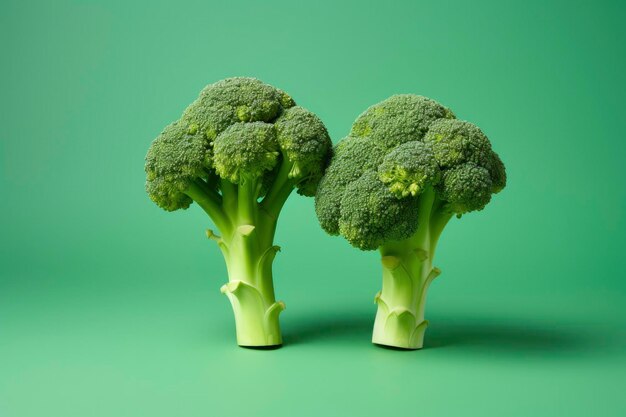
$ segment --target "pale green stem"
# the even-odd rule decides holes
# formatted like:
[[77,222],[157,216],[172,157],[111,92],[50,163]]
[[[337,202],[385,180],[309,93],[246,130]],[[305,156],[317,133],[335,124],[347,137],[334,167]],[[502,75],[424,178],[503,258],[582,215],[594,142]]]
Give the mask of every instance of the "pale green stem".
[[[418,213],[419,226],[414,235],[405,240],[388,242],[380,248],[383,277],[382,289],[375,298],[378,308],[373,334],[372,343],[408,349],[420,349],[423,345],[424,333],[429,323],[424,317],[427,291],[433,279],[439,275],[440,270],[432,264],[438,238],[445,225],[444,219],[448,215],[440,215],[433,190],[428,188],[420,197]],[[433,224],[430,219],[436,219]]]

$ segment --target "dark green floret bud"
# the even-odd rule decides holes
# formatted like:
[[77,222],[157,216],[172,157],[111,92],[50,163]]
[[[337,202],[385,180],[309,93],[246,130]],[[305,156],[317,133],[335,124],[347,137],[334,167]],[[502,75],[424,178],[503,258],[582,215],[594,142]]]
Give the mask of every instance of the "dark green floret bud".
[[451,111],[435,101],[425,97],[411,94],[402,94],[393,96],[369,108],[357,118],[353,125],[350,136],[369,137],[384,148],[389,149],[406,142],[422,140],[431,123],[437,119],[454,117]]
[[417,229],[417,199],[397,199],[378,178],[378,174],[374,171],[368,171],[357,180],[349,184],[342,197],[339,224],[339,231],[352,245],[363,250],[375,250],[388,240],[398,240],[410,237]]
[[505,166],[497,153],[493,152],[493,157],[489,169],[492,182],[492,192],[497,193],[505,188],[507,179]]
[[167,126],[159,136],[154,140],[147,153],[145,166],[146,176],[146,189],[150,197],[157,205],[166,210],[171,211],[181,208],[187,208],[191,203],[191,199],[183,194],[189,183],[198,177],[207,177],[207,172],[211,167],[211,149],[204,137],[196,131],[193,133],[183,124],[176,122]]
[[186,109],[181,119],[183,123],[189,126],[195,125],[208,139],[212,140],[229,126],[239,122],[253,122],[258,121],[271,122],[277,118],[284,109],[293,106],[293,100],[282,91],[253,78],[237,77],[223,80],[209,85],[204,88],[197,99]]
[[181,191],[187,186],[185,182],[168,181],[167,179],[158,177],[146,182],[146,190],[151,200],[164,210],[169,211],[174,211],[180,209],[187,209],[193,201]]
[[285,109],[287,109],[296,105],[295,101],[293,99],[290,95],[283,91],[279,89],[277,89],[280,105]]
[[346,137],[335,147],[332,161],[318,185],[315,197],[315,209],[322,228],[328,233],[334,235],[339,234],[339,222],[341,201],[347,185],[361,177],[365,171],[376,171],[384,155],[384,150],[377,145],[372,140],[364,138]]
[[378,169],[379,178],[388,188],[392,194],[399,198],[403,198],[409,196],[416,196],[422,193],[426,186],[438,184],[440,176],[440,170],[433,156],[432,150],[422,142],[412,141],[400,145],[387,154]]
[[439,187],[440,194],[440,198],[445,201],[449,210],[460,215],[468,212],[482,210],[489,202],[491,198],[493,184],[489,172],[484,168],[476,165],[472,162],[463,164],[443,172],[443,177]]
[[478,166],[488,167],[493,157],[493,153],[491,149],[491,145],[485,134],[475,125],[469,122],[454,119],[448,120],[443,119],[433,122],[424,138],[424,142],[428,144],[432,147],[436,160],[442,168],[447,168],[462,164],[466,162],[472,162]]
[[275,123],[278,143],[282,151],[284,158],[292,164],[289,178],[297,179],[300,194],[309,195],[314,195],[318,183],[331,151],[332,143],[325,127],[318,117],[302,107],[296,106],[285,110]]
[[361,138],[348,136],[340,141],[335,147],[332,166],[334,170],[341,171],[342,175],[341,181],[347,183],[359,178],[364,172],[377,169],[386,154],[386,150],[369,138]]
[[180,122],[191,130],[200,131],[211,142],[219,133],[223,131],[229,126],[239,121],[232,108],[223,104],[217,103],[208,103],[200,97],[186,108],[182,116]]
[[279,152],[274,125],[259,122],[251,123],[236,123],[217,136],[214,143],[214,162],[216,171],[219,176],[237,184],[244,178],[259,178],[267,171],[272,170],[278,162]]

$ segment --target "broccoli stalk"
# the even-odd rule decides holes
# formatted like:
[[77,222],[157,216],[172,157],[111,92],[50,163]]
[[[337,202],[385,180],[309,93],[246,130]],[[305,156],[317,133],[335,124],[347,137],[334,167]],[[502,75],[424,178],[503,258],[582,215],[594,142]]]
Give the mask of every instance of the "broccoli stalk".
[[260,203],[257,202],[260,184],[251,178],[232,190],[226,184],[222,189],[224,199],[236,215],[232,217],[232,225],[220,229],[227,238],[216,236],[211,230],[207,230],[207,236],[217,242],[224,256],[230,281],[221,287],[221,291],[229,298],[235,317],[238,343],[243,346],[269,346],[282,344],[279,322],[279,313],[286,308],[282,301],[276,302],[273,285],[272,266],[275,257],[280,248],[273,243],[279,213],[297,182],[287,176],[293,164],[283,161],[272,187]]
[[[210,229],[206,231],[207,237],[215,241],[222,252],[228,272],[229,282],[221,287],[221,292],[227,296],[231,303],[235,318],[238,343],[243,346],[268,346],[282,344],[279,322],[279,313],[286,307],[282,301],[276,302],[273,285],[272,266],[275,257],[280,248],[273,243],[278,218],[269,213],[274,211],[279,212],[288,194],[280,202],[275,201],[273,207],[263,206],[256,202],[256,190],[252,188],[255,181],[251,180],[233,189],[226,187],[222,189],[223,202],[222,207],[218,207],[228,219],[227,223],[219,226],[221,237]],[[192,191],[189,196],[200,204],[208,195],[199,195]],[[223,208],[228,205],[232,208],[231,215],[227,215]],[[208,210],[207,214],[215,219]]]
[[216,242],[222,253],[227,267],[228,282],[220,288],[230,301],[234,312],[238,345],[253,347],[274,346],[282,344],[278,315],[286,306],[275,298],[272,273],[273,260],[280,248],[273,243],[280,211],[291,193],[296,187],[300,195],[313,196],[331,152],[331,143],[324,125],[314,114],[296,105],[286,93],[252,78],[231,78],[207,86],[196,101],[190,105],[179,120],[167,126],[152,144],[146,157],[147,191],[153,201],[167,211],[188,208],[194,201],[206,212],[218,229],[217,233],[210,229],[206,231],[207,237]]
[[380,250],[383,275],[382,290],[374,297],[378,306],[372,341],[377,344],[409,349],[421,349],[428,322],[424,317],[426,294],[431,283],[441,272],[433,263],[437,243],[444,229],[452,217],[483,209],[494,194],[504,188],[507,181],[504,166],[485,135],[473,124],[455,119],[451,111],[433,100],[413,95],[397,95],[369,108],[355,121],[351,133],[336,146],[333,158],[319,185],[316,197],[316,212],[322,228],[332,235],[342,235],[352,245],[362,250]]
[[420,196],[417,216],[420,220],[417,231],[410,237],[404,240],[387,242],[380,247],[383,278],[382,288],[375,297],[378,308],[373,331],[373,342],[382,345],[410,348],[418,348],[423,346],[423,340],[428,321],[424,319],[426,296],[430,284],[441,272],[439,268],[433,266],[433,262],[436,246],[443,229],[453,215],[442,207],[441,201],[437,200],[433,189],[430,187]]

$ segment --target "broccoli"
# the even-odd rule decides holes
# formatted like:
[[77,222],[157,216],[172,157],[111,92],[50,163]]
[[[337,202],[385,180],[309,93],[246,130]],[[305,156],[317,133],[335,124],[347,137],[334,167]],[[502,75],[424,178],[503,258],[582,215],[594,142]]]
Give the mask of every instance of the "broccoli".
[[272,277],[272,264],[279,247],[273,243],[279,213],[294,187],[300,195],[313,196],[332,152],[332,145],[325,126],[316,115],[296,105],[289,94],[253,78],[230,78],[206,86],[195,101],[185,110],[180,119],[168,125],[152,143],[147,153],[145,167],[147,179],[146,190],[152,201],[167,211],[187,209],[194,201],[207,213],[219,231],[206,230],[207,237],[217,242],[226,262],[229,282],[220,288],[228,296],[234,312],[238,345],[251,347],[276,346],[282,344],[278,315],[285,307],[283,302],[275,300]]
[[375,298],[378,308],[373,331],[372,343],[408,349],[421,349],[428,321],[424,319],[426,293],[432,280],[440,274],[440,270],[432,265],[438,239],[449,220],[469,212],[481,210],[489,203],[492,195],[505,188],[506,176],[504,165],[481,130],[469,122],[457,120],[450,110],[433,100],[421,96],[405,94],[393,96],[369,108],[356,119],[349,135],[335,146],[334,154],[316,193],[315,209],[322,228],[331,235],[341,235],[353,246],[362,250],[379,250],[382,256],[383,279],[382,288]]

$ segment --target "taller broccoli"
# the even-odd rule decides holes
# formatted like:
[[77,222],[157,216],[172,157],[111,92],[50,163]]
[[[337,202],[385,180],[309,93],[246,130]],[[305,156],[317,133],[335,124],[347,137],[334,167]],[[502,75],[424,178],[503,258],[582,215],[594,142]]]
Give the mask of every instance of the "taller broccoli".
[[194,201],[208,214],[219,231],[219,235],[208,229],[207,236],[218,244],[223,254],[228,272],[228,282],[220,290],[227,295],[234,311],[238,344],[244,346],[273,346],[282,344],[278,315],[285,307],[284,303],[275,300],[272,277],[272,264],[279,247],[273,243],[278,217],[286,200],[295,187],[300,195],[313,196],[330,156],[332,145],[325,127],[318,117],[295,103],[285,92],[252,78],[230,78],[206,86],[195,101],[185,110],[181,118],[167,126],[153,142],[147,154],[145,168],[147,176],[146,189],[152,201],[167,211],[187,209]]
[[369,108],[356,119],[349,135],[336,146],[334,155],[316,194],[316,212],[322,227],[331,235],[341,235],[357,248],[364,250],[379,249],[382,256],[383,278],[382,290],[374,297],[378,307],[373,334],[373,343],[410,349],[421,349],[428,321],[424,319],[426,292],[432,280],[440,274],[440,270],[432,265],[438,239],[451,217],[483,209],[493,194],[503,189],[507,181],[504,165],[481,130],[471,123],[455,119],[451,111],[433,100],[418,95],[396,95]]

